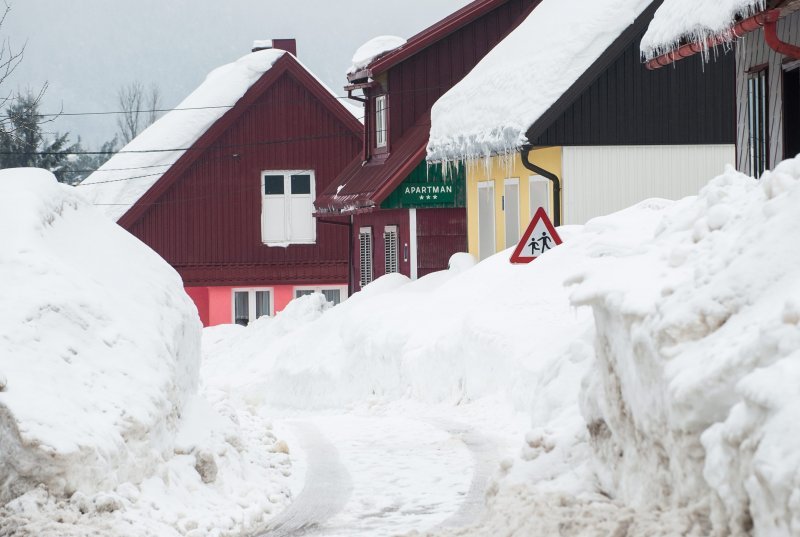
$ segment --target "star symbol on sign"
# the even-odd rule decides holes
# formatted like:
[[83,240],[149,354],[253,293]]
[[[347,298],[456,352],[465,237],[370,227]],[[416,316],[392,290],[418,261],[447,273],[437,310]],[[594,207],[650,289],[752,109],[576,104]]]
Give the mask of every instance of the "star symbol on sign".
[[438,199],[438,197],[439,196],[435,195],[433,197],[434,200]]
[[419,199],[422,200],[426,199],[425,198],[425,196],[424,195],[420,195]]
[[430,194],[429,196],[428,194],[427,199],[430,200],[431,198]]

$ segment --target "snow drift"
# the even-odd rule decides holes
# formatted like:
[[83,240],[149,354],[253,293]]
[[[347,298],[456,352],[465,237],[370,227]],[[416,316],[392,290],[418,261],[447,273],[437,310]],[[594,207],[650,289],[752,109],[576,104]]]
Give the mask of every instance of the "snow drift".
[[179,276],[151,250],[96,211],[73,188],[59,185],[48,171],[17,169],[0,171],[0,278],[4,282],[0,311],[0,505],[42,483],[54,494],[67,496],[77,491],[89,494],[141,478],[151,472],[156,456],[169,450],[188,396],[197,389],[200,325],[194,305],[184,293]]
[[800,225],[800,160],[785,161],[758,182],[731,170],[711,182],[696,198],[684,200],[667,209],[656,237],[623,254],[595,259],[572,280],[578,285],[572,297],[575,304],[592,306],[597,329],[597,363],[587,381],[581,402],[599,461],[598,472],[603,489],[628,504],[646,508],[691,508],[704,534],[730,534],[785,535],[800,533],[800,314],[800,244],[795,236]]

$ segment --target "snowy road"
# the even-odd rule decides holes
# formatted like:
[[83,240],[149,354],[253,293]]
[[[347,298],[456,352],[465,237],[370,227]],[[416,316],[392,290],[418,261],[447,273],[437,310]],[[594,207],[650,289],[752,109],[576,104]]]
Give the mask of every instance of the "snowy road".
[[484,511],[484,494],[491,474],[497,466],[498,450],[490,439],[462,423],[440,419],[414,419],[391,417],[357,417],[346,415],[295,420],[284,424],[292,436],[293,459],[304,478],[302,490],[286,511],[277,517],[260,537],[317,536],[387,536],[444,527],[459,527],[475,521]]

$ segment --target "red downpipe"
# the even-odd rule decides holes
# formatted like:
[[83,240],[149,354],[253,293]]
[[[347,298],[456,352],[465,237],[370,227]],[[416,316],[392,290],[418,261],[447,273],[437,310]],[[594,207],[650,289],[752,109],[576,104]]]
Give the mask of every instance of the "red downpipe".
[[677,49],[646,62],[647,69],[655,70],[714,47],[744,36],[744,35],[758,30],[763,27],[767,44],[778,53],[800,60],[800,48],[780,40],[777,34],[777,21],[781,18],[780,10],[774,9],[759,13],[739,22],[732,27],[730,33],[724,36],[713,36],[706,39],[704,43],[690,43],[682,46]]

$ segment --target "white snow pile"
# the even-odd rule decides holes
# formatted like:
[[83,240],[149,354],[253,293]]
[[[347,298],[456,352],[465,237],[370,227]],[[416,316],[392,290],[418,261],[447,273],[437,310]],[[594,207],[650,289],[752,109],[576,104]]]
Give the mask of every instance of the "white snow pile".
[[674,50],[685,42],[696,42],[706,47],[709,38],[721,37],[728,41],[737,38],[730,31],[737,18],[750,16],[765,9],[766,5],[765,0],[666,0],[656,12],[654,18],[641,42],[641,52],[646,59],[651,59]]
[[41,483],[55,494],[90,493],[143,477],[153,464],[151,453],[169,449],[183,408],[198,381],[200,328],[194,306],[183,291],[179,276],[158,256],[91,208],[73,189],[57,184],[51,173],[40,170],[7,170],[0,172],[0,276],[5,284],[0,310],[0,374],[4,379],[0,397],[0,501],[4,503]]
[[786,160],[759,182],[730,170],[710,183],[698,196],[670,207],[654,239],[631,251],[594,260],[575,278],[574,303],[592,305],[598,334],[596,367],[587,378],[582,405],[599,461],[598,476],[604,491],[634,507],[685,508],[695,510],[699,526],[717,534],[791,535],[800,534],[800,245],[795,237],[800,224],[800,160]]
[[15,169],[0,171],[0,276],[4,283],[0,312],[0,535],[29,536],[210,536],[261,528],[268,516],[287,501],[283,474],[288,473],[288,456],[268,449],[277,442],[267,421],[244,409],[233,409],[217,392],[207,391],[205,400],[197,396],[201,329],[195,306],[184,292],[179,275],[152,251],[91,206],[76,189],[58,184],[48,171]]
[[117,154],[81,183],[80,188],[83,194],[115,221],[125,214],[199,138],[234,105],[240,100],[251,86],[263,76],[286,51],[271,49],[248,54],[235,62],[220,67],[211,72],[202,84],[172,111],[167,113],[128,144]]
[[407,40],[401,37],[384,35],[376,37],[367,42],[357,49],[352,59],[352,66],[348,69],[347,74],[354,74],[370,65],[372,62],[406,44]]
[[637,17],[650,4],[650,0],[598,0],[582,3],[578,10],[573,3],[560,0],[543,0],[513,32],[484,57],[470,73],[436,102],[432,109],[432,123],[428,151],[428,161],[472,159],[516,151],[527,142],[526,132],[578,79]]

